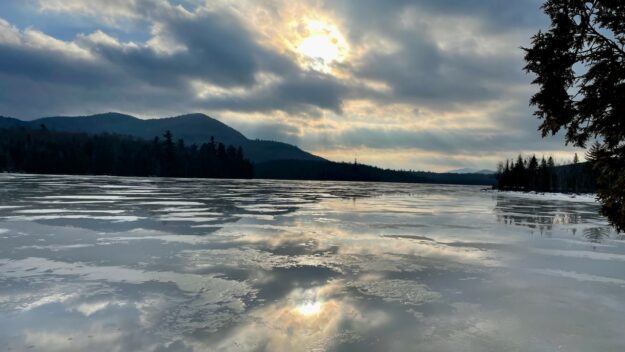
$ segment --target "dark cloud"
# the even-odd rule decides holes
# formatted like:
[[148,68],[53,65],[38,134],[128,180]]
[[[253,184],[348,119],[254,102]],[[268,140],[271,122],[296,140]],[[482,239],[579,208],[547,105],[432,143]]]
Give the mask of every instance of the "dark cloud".
[[101,67],[94,63],[89,63],[77,58],[67,55],[55,55],[47,50],[36,49],[19,46],[0,44],[0,71],[6,75],[24,77],[24,79],[35,79],[44,82],[53,82],[61,84],[70,84],[83,85],[97,83],[108,80],[108,75],[103,72]]
[[343,98],[349,93],[349,88],[332,76],[310,72],[301,72],[269,84],[247,94],[222,97],[208,97],[198,102],[204,108],[223,110],[230,110],[250,112],[269,112],[278,108],[283,111],[296,114],[301,113],[313,114],[320,109],[329,110],[340,113]]
[[[145,85],[172,90],[173,96],[188,95],[184,100],[190,105],[208,109],[263,112],[281,110],[293,113],[300,109],[305,113],[321,109],[341,113],[344,99],[348,97],[376,99],[381,103],[402,102],[434,105],[438,108],[501,98],[511,85],[528,82],[522,73],[520,55],[508,52],[485,55],[473,51],[459,52],[441,50],[426,23],[419,23],[407,28],[397,20],[410,8],[442,14],[471,14],[489,23],[509,13],[525,18],[535,4],[535,0],[526,0],[503,5],[501,1],[455,1],[451,4],[437,1],[391,1],[383,2],[364,0],[332,4],[349,24],[349,31],[384,37],[395,42],[397,50],[388,52],[374,48],[358,61],[345,65],[355,77],[376,80],[386,84],[392,91],[383,93],[375,92],[347,81],[340,82],[332,76],[301,71],[292,59],[258,44],[258,39],[240,18],[227,11],[213,12],[203,10],[193,13],[171,7],[156,6],[154,2],[137,2],[133,10],[148,13],[159,21],[156,36],[163,46],[173,46],[173,54],[148,45],[126,45],[82,35],[76,41],[96,58],[87,60],[45,49],[5,44],[1,46],[0,71],[6,75],[18,75],[43,84],[52,83],[71,84],[89,88],[106,86],[101,100],[108,101],[107,95],[114,89],[123,91],[144,89]],[[248,90],[241,94],[212,95],[198,100],[189,87],[189,80],[197,80],[223,88],[243,87]],[[261,72],[278,77],[269,84],[258,84]],[[420,21],[430,16],[421,14]],[[527,19],[518,23],[532,22]]]
[[325,75],[309,74],[300,75],[294,79],[285,82],[277,87],[276,91],[277,95],[297,103],[313,105],[340,113],[342,100],[348,88],[341,84],[335,79]]
[[62,114],[75,115],[95,114],[113,110],[134,114],[138,116],[171,116],[192,110],[189,100],[189,92],[185,90],[178,91],[137,82],[127,85],[110,85],[94,83],[90,86],[84,85],[68,84],[0,73],[0,115],[10,116],[25,119]]
[[[43,45],[37,46],[28,45],[24,42],[0,44],[0,73],[11,78],[15,89],[0,96],[0,106],[4,113],[16,111],[20,117],[36,111],[31,103],[25,104],[26,100],[44,99],[45,104],[34,104],[48,107],[39,114],[62,112],[78,100],[89,107],[111,104],[108,109],[122,110],[130,96],[136,105],[129,111],[149,110],[162,104],[162,90],[170,90],[171,98],[164,101],[176,101],[175,106],[182,106],[182,111],[194,108],[240,111],[266,111],[279,110],[295,112],[299,109],[305,111],[320,109],[340,111],[345,88],[336,79],[328,75],[302,71],[290,58],[261,46],[253,34],[238,18],[227,12],[202,12],[191,14],[173,11],[167,14],[161,14],[157,38],[165,45],[176,45],[173,52],[163,52],[152,46],[120,43],[101,32],[91,35],[82,35],[75,41],[92,58],[87,58]],[[203,82],[222,89],[245,88],[249,92],[224,96],[214,96],[198,99],[188,83],[192,80]],[[54,102],[29,90],[35,81],[44,91],[48,85],[57,84]],[[274,80],[268,85],[258,84],[259,74],[274,75]],[[115,102],[121,96],[126,99]],[[15,103],[22,101],[22,107]]]
[[[59,113],[81,113],[119,110],[147,115],[152,114],[159,116],[193,110],[227,110],[247,112],[270,112],[274,110],[314,114],[319,108],[341,112],[342,97],[347,93],[347,87],[329,75],[290,71],[276,81],[246,93],[199,98],[187,83],[187,79],[203,79],[218,86],[229,88],[231,84],[245,82],[246,78],[236,71],[230,76],[218,70],[199,69],[196,73],[184,65],[192,56],[184,52],[188,60],[181,59],[177,64],[172,56],[165,59],[151,49],[141,48],[124,48],[98,43],[92,52],[98,55],[98,60],[87,60],[42,49],[13,45],[0,45],[0,70],[2,93],[0,97],[0,107],[2,114],[20,117],[36,117]],[[217,74],[220,79],[211,79]],[[249,80],[255,79],[250,73]]]
[[435,104],[439,106],[470,102],[475,102],[492,99],[499,97],[502,91],[495,83],[500,82],[511,75],[507,73],[501,76],[496,75],[498,71],[506,71],[511,68],[506,67],[502,70],[497,61],[487,58],[478,61],[475,57],[442,53],[435,45],[419,38],[412,38],[409,43],[404,43],[400,50],[391,54],[385,53],[379,53],[368,55],[354,67],[355,75],[383,82],[392,88],[392,94],[386,97],[386,101],[398,101]]
[[545,24],[544,18],[539,10],[544,0],[517,0],[513,1],[497,0],[448,0],[444,1],[430,0],[426,0],[417,2],[424,9],[429,10],[438,14],[450,14],[464,16],[474,16],[480,18],[482,23],[486,30],[499,31],[508,31],[526,27],[534,28]]
[[[529,80],[522,71],[523,64],[520,43],[508,42],[516,29],[513,23],[499,23],[501,8],[505,8],[504,13],[515,13],[519,16],[526,15],[528,19],[520,23],[531,22],[529,18],[539,18],[540,12],[529,10],[528,1],[519,1],[520,5],[503,6],[501,1],[468,2],[453,1],[454,5],[437,1],[396,1],[383,2],[367,1],[345,2],[343,10],[353,40],[365,43],[372,40],[387,41],[395,48],[391,51],[374,49],[350,66],[356,76],[382,82],[392,89],[392,93],[377,96],[381,102],[401,102],[425,104],[438,109],[471,103],[510,98],[510,90],[519,85],[527,85]],[[454,49],[445,48],[436,36],[436,31],[445,33],[448,41],[463,40]],[[485,52],[479,49],[491,45],[499,45],[498,49]],[[472,21],[456,23],[453,14]],[[477,28],[466,28],[470,23],[477,24]],[[437,18],[438,22],[431,22],[431,18]],[[531,35],[528,28],[527,38]]]
[[[544,149],[557,149],[561,142],[559,138],[541,142],[536,131],[537,124],[527,106],[529,79],[522,71],[522,53],[520,49],[546,20],[538,9],[543,0],[418,0],[361,0],[325,1],[323,6],[338,19],[352,48],[365,53],[340,64],[343,77],[302,69],[290,54],[265,45],[245,15],[228,8],[212,6],[210,11],[194,0],[146,1],[139,0],[131,2],[97,3],[81,15],[37,10],[33,6],[0,4],[0,16],[20,27],[19,31],[0,21],[0,114],[28,118],[59,114],[84,114],[115,110],[145,116],[165,116],[200,110],[219,116],[220,111],[271,114],[277,110],[299,118],[319,117],[326,111],[341,115],[339,124],[349,120],[349,111],[345,111],[346,100],[368,100],[381,109],[388,104],[402,103],[424,111],[457,112],[496,103],[501,106],[500,112],[490,110],[480,119],[492,123],[492,129],[449,129],[414,131],[392,127],[376,129],[353,128],[341,133],[330,133],[326,147],[413,148],[454,153],[468,151],[518,150],[531,141]],[[277,125],[252,122],[240,126],[251,136],[305,143],[315,140],[315,131],[301,131],[289,124]],[[277,13],[280,2],[262,5],[268,13]],[[362,82],[380,82],[389,89],[374,89]],[[207,88],[201,95],[196,89],[203,84]]]
[[162,54],[149,47],[128,48],[122,51],[112,47],[97,47],[96,50],[105,58],[111,62],[143,75],[142,78],[151,80],[155,83],[178,79],[200,79],[222,87],[251,86],[256,83],[256,75],[260,72],[265,72],[283,75],[296,71],[296,67],[288,58],[264,48],[258,44],[254,35],[234,16],[226,12],[204,12],[192,16],[173,13],[165,18],[160,31],[166,41],[185,48],[172,54]]
[[185,82],[190,79],[203,80],[222,87],[252,86],[256,83],[256,75],[261,72],[265,72],[281,75],[288,74],[297,70],[295,66],[288,58],[260,46],[251,32],[235,17],[229,13],[203,12],[193,16],[173,10],[171,14],[161,15],[157,37],[166,47],[161,50],[152,46],[138,45],[120,45],[106,41],[97,41],[91,36],[82,36],[78,42],[100,58],[103,64],[113,65],[126,75],[134,76],[150,84],[163,86],[177,85],[179,80]]
[[545,19],[540,10],[543,0],[517,0],[513,1],[497,0],[391,0],[384,1],[372,0],[346,0],[338,2],[334,1],[324,3],[328,10],[340,13],[342,19],[346,21],[352,37],[357,39],[361,38],[363,33],[371,30],[378,31],[389,25],[396,24],[398,18],[408,10],[413,9],[417,12],[433,16],[460,17],[473,18],[487,30],[491,32],[511,31],[530,27],[533,31],[536,27],[545,25]]

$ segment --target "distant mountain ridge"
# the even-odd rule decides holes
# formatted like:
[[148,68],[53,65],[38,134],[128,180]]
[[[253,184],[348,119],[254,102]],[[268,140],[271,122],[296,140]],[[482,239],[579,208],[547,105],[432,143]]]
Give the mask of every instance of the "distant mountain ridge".
[[463,168],[459,169],[453,170],[447,172],[447,173],[454,174],[481,174],[485,175],[494,174],[497,173],[493,170],[483,169]]
[[469,173],[460,172],[452,173],[414,172],[383,169],[368,165],[332,162],[304,151],[293,145],[274,141],[250,140],[238,131],[215,119],[203,114],[191,114],[159,119],[141,119],[128,115],[117,113],[107,113],[95,115],[70,117],[66,116],[47,117],[25,122],[14,118],[0,116],[0,128],[17,128],[40,129],[43,125],[49,131],[55,133],[67,133],[66,138],[71,138],[71,134],[97,134],[108,133],[148,140],[158,137],[162,138],[165,131],[169,130],[176,140],[183,139],[186,145],[207,143],[212,136],[218,142],[237,147],[242,147],[245,158],[254,163],[253,177],[265,179],[325,180],[342,181],[393,182],[486,185],[492,185],[496,182],[495,175],[485,170]]
[[183,139],[186,144],[201,144],[209,141],[211,137],[224,144],[242,147],[247,158],[255,163],[277,160],[291,160],[324,161],[326,160],[304,151],[296,146],[281,142],[249,139],[238,131],[217,120],[206,115],[197,113],[165,118],[147,119],[140,119],[130,115],[113,112],[86,116],[62,116],[46,117],[30,121],[24,121],[8,117],[0,117],[0,128],[22,127],[31,128],[38,128],[42,125],[52,131],[89,133],[87,134],[110,133],[133,136],[146,139],[161,137],[166,130],[171,131],[175,139]]

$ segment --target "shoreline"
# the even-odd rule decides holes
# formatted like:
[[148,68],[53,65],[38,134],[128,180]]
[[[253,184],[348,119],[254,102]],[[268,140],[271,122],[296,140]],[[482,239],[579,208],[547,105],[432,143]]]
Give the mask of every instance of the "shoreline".
[[594,193],[584,193],[550,192],[524,191],[515,191],[492,189],[483,189],[483,191],[493,193],[514,196],[521,198],[535,199],[554,200],[572,201],[581,202],[594,203],[598,203],[597,199],[597,195]]

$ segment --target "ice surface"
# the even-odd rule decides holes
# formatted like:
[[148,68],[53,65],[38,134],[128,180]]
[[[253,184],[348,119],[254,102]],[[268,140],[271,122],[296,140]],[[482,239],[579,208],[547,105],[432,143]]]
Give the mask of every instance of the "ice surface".
[[0,349],[19,351],[379,351],[625,351],[625,242],[598,213],[599,205],[592,195],[561,195],[482,191],[480,187],[461,186],[244,180],[198,180],[2,174],[0,182]]

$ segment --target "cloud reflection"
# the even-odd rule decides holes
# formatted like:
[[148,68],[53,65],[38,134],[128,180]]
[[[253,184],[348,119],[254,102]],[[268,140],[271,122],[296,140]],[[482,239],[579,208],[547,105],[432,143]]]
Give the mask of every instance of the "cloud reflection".
[[[598,204],[570,200],[565,203],[483,192],[477,187],[344,183],[199,180],[187,181],[131,178],[0,175],[3,187],[0,196],[0,342],[12,350],[88,351],[302,351],[321,350],[390,351],[507,350],[535,341],[529,350],[556,350],[562,340],[569,350],[614,350],[625,343],[615,329],[624,325],[625,307],[623,296],[625,245],[613,236],[603,236],[606,221],[597,215]],[[108,196],[118,188],[127,192],[153,188],[156,202],[120,196],[107,203],[46,204],[38,200],[55,194]],[[106,214],[142,217],[135,221],[68,219],[66,215]],[[535,236],[542,222],[550,223],[550,237]],[[213,212],[220,214],[220,220],[207,222],[196,221]],[[165,222],[158,220],[163,215],[180,216],[179,221]],[[565,322],[580,322],[589,333],[569,334],[582,328]],[[33,218],[44,214],[55,219]]]

